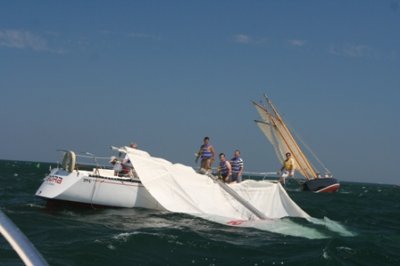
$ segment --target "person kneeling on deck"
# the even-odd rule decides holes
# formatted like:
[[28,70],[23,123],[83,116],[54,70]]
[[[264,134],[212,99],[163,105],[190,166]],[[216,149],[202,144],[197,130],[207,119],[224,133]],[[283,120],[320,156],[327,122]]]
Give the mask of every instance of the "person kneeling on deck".
[[281,171],[279,181],[283,186],[285,186],[285,182],[287,177],[293,177],[294,175],[295,167],[295,163],[293,158],[292,157],[290,152],[287,152],[286,154],[286,158],[280,171]]
[[118,157],[112,156],[110,160],[110,162],[113,166],[114,174],[114,176],[129,176],[131,171],[130,167],[125,164],[121,163],[117,158]]
[[220,153],[219,156],[220,161],[218,169],[218,174],[222,179],[222,180],[226,182],[230,182],[230,179],[232,175],[232,170],[230,162],[226,160],[225,155],[224,153]]

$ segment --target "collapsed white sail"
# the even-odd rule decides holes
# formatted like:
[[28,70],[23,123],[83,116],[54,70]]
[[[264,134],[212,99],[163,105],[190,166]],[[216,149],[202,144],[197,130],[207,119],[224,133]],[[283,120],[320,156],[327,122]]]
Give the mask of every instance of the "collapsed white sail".
[[[128,157],[132,162],[139,177],[142,183],[154,198],[166,209],[173,212],[187,213],[193,215],[210,219],[217,222],[228,223],[233,220],[241,220],[250,221],[259,220],[259,218],[241,203],[224,190],[218,183],[208,176],[197,173],[193,168],[180,164],[174,164],[163,159],[152,157],[146,152],[139,150],[125,147]],[[241,197],[264,215],[270,219],[276,219],[289,216],[306,218],[311,217],[293,202],[279,183],[268,181],[262,181],[246,180],[246,181],[229,185]]]
[[261,130],[273,146],[279,160],[282,164],[284,162],[286,152],[290,152],[296,164],[296,168],[304,177],[308,179],[312,179],[317,178],[317,174],[313,167],[299,146],[277,111],[277,109],[273,106],[271,101],[267,98],[266,99],[267,101],[266,106],[261,106],[260,104],[253,102],[256,109],[260,115],[263,121],[255,121]]

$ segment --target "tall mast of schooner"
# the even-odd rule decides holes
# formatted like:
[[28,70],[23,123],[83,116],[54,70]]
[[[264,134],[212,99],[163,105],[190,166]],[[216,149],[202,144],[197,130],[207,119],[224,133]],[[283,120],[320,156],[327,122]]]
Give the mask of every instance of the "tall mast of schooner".
[[[267,105],[264,107],[257,103],[253,102],[263,121],[255,121],[260,128],[264,134],[274,147],[276,153],[279,159],[283,162],[285,152],[291,152],[301,173],[307,180],[319,178],[316,172],[309,161],[304,154],[291,133],[278,112],[276,108],[268,97],[264,95]],[[271,113],[269,109],[273,111]]]

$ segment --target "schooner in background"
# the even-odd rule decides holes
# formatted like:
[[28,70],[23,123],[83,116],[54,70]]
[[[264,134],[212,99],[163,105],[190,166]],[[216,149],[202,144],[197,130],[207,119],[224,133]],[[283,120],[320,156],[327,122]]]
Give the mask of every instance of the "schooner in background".
[[271,143],[280,162],[283,163],[287,152],[291,152],[296,164],[296,169],[306,180],[302,185],[303,190],[307,190],[315,192],[335,192],[339,190],[341,184],[334,178],[333,178],[331,173],[315,155],[308,146],[305,146],[315,158],[317,162],[321,165],[324,170],[324,173],[319,172],[316,167],[313,166],[300,147],[275,107],[267,96],[264,94],[265,104],[260,104],[253,101],[255,107],[261,117],[261,120],[255,120],[260,129]]

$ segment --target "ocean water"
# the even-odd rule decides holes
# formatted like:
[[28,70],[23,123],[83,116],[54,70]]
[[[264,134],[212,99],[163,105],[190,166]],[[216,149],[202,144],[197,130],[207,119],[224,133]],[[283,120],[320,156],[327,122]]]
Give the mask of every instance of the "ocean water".
[[[48,205],[45,201],[33,195],[49,169],[49,164],[33,162],[9,161],[2,160],[0,164],[0,208],[20,229],[38,249],[50,265],[239,265],[400,265],[400,187],[393,185],[350,183],[342,182],[341,192],[333,194],[316,194],[297,190],[295,186],[289,187],[288,192],[291,197],[301,208],[314,217],[315,221],[293,218],[285,219],[276,226],[285,227],[283,231],[297,234],[302,236],[296,236],[264,230],[226,226],[183,214],[141,209],[121,209],[107,208],[97,209],[67,204]],[[24,265],[18,256],[0,234],[0,265]],[[308,233],[310,228],[324,237],[314,237]],[[303,232],[299,232],[304,227],[309,228]]]

